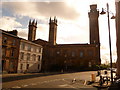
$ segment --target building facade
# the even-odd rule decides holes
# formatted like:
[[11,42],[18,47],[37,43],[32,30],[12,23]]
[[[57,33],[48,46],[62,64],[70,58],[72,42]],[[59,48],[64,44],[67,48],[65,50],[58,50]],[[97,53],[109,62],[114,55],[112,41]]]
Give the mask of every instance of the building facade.
[[120,0],[118,0],[116,3],[116,37],[117,41],[116,39],[117,44],[116,42],[117,50],[117,74],[120,78],[120,35],[119,37],[120,33]]
[[88,14],[89,18],[90,34],[90,44],[58,44],[56,43],[57,29],[57,20],[55,16],[53,20],[50,17],[49,24],[49,37],[48,41],[41,40],[41,39],[36,40],[32,41],[38,44],[43,45],[43,63],[42,61],[43,67],[41,68],[45,71],[52,71],[69,70],[75,70],[80,71],[78,70],[86,69],[93,66],[102,64],[101,63],[100,54],[100,48],[99,31],[99,27],[98,23],[99,11],[97,11],[97,5],[90,5],[90,12]]
[[19,55],[18,66],[18,73],[29,72],[40,72],[41,71],[42,59],[42,55],[43,47],[40,45],[34,43],[28,40],[22,39],[20,41],[20,48],[19,53],[20,51]]
[[18,63],[19,49],[20,39],[21,38],[17,37],[17,31],[15,30],[11,31],[7,31],[1,30],[2,32],[2,70],[3,72],[12,73],[16,73],[17,71]]

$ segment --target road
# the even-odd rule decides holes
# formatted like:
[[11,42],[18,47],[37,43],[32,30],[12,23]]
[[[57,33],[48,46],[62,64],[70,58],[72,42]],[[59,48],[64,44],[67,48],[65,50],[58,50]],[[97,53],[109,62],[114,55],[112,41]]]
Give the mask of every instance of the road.
[[[80,90],[80,88],[92,88],[92,86],[85,85],[86,81],[91,79],[91,74],[96,73],[96,71],[88,71],[84,72],[70,73],[65,74],[61,74],[46,76],[42,76],[38,77],[30,78],[19,80],[11,81],[7,82],[3,82],[2,84],[2,88],[69,88],[76,89]],[[77,80],[72,82],[73,79]]]

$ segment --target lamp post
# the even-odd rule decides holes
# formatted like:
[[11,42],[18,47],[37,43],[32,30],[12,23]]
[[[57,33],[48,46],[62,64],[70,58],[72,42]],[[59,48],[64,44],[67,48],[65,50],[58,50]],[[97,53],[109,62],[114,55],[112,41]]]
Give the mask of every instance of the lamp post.
[[[109,12],[110,14],[109,8],[109,4],[107,2],[107,9],[106,13],[102,7],[102,12],[100,13],[101,15],[106,14],[107,11],[108,22],[108,26],[109,38],[109,42],[110,54],[110,62],[111,74],[111,84],[113,84],[113,77],[112,64],[112,54],[111,45],[111,41],[110,28],[110,23]],[[115,19],[115,18],[114,14],[111,18],[111,19]]]

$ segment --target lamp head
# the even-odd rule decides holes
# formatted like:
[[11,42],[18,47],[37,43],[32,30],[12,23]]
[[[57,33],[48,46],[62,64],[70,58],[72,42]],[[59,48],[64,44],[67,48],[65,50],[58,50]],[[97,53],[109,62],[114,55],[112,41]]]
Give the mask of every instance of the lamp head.
[[102,8],[102,12],[100,13],[101,15],[106,14],[106,11],[105,13],[104,8]]
[[112,19],[115,19],[116,17],[114,15],[110,18]]

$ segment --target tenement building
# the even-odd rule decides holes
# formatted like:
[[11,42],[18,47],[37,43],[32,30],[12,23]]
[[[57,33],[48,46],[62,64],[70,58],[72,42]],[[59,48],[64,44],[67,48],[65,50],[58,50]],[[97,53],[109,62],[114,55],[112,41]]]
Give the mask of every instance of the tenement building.
[[5,31],[0,29],[2,32],[2,37],[1,35],[2,39],[2,71],[8,73],[8,72],[12,73],[16,73],[17,71],[18,62],[19,50],[19,45],[20,39],[21,38],[17,37],[17,30],[9,31]]
[[34,43],[28,40],[22,39],[21,38],[20,43],[19,57],[18,64],[18,73],[29,72],[40,72],[41,71],[42,59],[42,50],[43,50],[42,46]]
[[90,40],[90,44],[57,44],[56,41],[57,33],[57,29],[58,23],[57,25],[57,20],[54,16],[54,19],[51,19],[50,17],[49,24],[49,37],[48,41],[47,41],[40,39],[35,40],[35,35],[37,27],[37,25],[34,20],[32,23],[30,20],[29,25],[29,35],[28,40],[29,40],[33,42],[43,46],[43,55],[42,66],[42,70],[47,71],[51,71],[72,70],[79,70],[88,69],[88,68],[96,65],[100,65],[101,64],[100,53],[100,48],[99,31],[99,25],[98,23],[99,11],[97,11],[97,6],[95,3],[94,5],[90,5],[90,12],[88,13],[89,19],[89,25],[90,29],[89,32]]
[[117,0],[116,5],[116,37],[117,41],[116,39],[117,43],[116,42],[117,49],[117,74],[120,78],[120,36],[119,38],[120,32],[120,0]]

